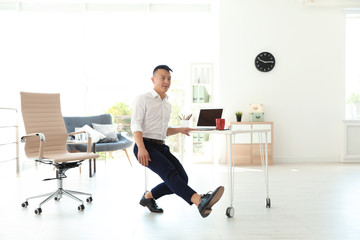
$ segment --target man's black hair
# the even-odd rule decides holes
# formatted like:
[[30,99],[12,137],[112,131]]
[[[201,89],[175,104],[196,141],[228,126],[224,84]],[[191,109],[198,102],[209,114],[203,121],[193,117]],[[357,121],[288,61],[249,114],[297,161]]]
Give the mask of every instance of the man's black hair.
[[153,72],[153,76],[155,72],[159,69],[163,69],[169,72],[171,71],[172,73],[172,69],[166,65],[158,65],[158,66],[154,68]]

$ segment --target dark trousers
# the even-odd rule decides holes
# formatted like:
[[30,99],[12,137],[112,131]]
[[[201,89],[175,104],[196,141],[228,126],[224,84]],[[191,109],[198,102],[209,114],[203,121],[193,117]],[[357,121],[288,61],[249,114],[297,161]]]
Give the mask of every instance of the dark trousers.
[[[197,193],[193,189],[188,186],[188,177],[183,167],[177,158],[173,155],[171,153],[167,145],[160,145],[152,142],[144,141],[145,146],[150,156],[151,161],[149,161],[148,168],[160,176],[160,177],[164,182],[159,184],[151,190],[154,200],[166,195],[175,193],[182,198],[191,205],[192,204],[190,200],[194,193]],[[134,153],[137,159],[138,155],[138,147],[135,143],[134,148]]]

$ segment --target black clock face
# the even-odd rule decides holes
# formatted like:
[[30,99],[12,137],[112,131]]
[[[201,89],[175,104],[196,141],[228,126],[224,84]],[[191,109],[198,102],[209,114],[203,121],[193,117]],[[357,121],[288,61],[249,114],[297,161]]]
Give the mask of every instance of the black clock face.
[[275,60],[274,56],[270,53],[268,52],[263,52],[259,54],[258,54],[255,59],[255,66],[259,71],[264,72],[268,72],[272,70],[274,68],[275,64]]

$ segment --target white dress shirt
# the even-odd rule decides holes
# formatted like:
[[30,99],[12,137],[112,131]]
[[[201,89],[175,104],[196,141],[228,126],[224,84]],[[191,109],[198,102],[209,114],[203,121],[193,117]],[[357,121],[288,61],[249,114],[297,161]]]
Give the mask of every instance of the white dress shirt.
[[165,140],[171,113],[171,105],[168,101],[168,96],[167,94],[163,100],[160,96],[153,88],[151,91],[140,95],[136,97],[133,104],[131,120],[131,130],[134,134],[134,132],[139,131],[143,133],[143,137],[160,140]]

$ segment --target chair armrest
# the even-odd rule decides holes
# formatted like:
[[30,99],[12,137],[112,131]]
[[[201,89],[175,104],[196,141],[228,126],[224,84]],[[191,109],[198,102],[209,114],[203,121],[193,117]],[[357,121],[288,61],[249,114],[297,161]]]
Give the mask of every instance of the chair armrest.
[[[70,136],[83,133],[86,133],[86,131],[79,131],[75,132],[71,132],[66,135],[69,136]],[[88,135],[89,135],[89,134],[88,133]]]
[[121,139],[125,139],[124,138],[129,140],[127,136],[126,137],[127,133],[125,132],[118,132],[117,135],[119,142]]
[[30,133],[32,134],[28,134],[21,137],[21,142],[25,143],[26,142],[26,138],[31,137],[38,136],[40,137],[40,141],[44,142],[46,141],[45,136],[43,133]]
[[91,146],[92,140],[91,136],[88,132],[84,131],[78,131],[76,132],[67,133],[69,134],[66,136],[70,136],[78,134],[86,133],[88,139],[87,144],[87,153],[90,153],[91,151]]
[[44,143],[46,140],[45,135],[42,133],[31,133],[21,137],[21,142],[25,143],[27,138],[34,137],[39,137],[40,142],[39,151],[39,160],[42,160],[43,159],[44,147]]

